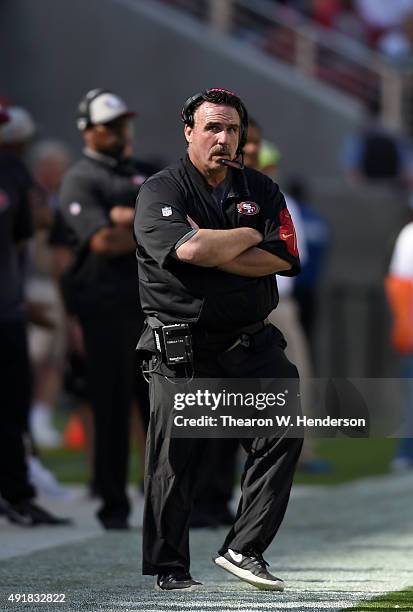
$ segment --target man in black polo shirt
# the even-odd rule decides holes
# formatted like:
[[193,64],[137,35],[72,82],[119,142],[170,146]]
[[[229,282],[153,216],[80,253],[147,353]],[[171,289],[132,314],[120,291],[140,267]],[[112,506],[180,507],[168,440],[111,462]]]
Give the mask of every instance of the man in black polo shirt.
[[[294,275],[300,270],[294,227],[278,186],[258,172],[244,168],[234,160],[244,145],[248,123],[247,112],[238,96],[225,90],[212,89],[188,98],[182,113],[188,149],[188,157],[147,180],[138,196],[135,218],[141,301],[148,323],[137,346],[155,356],[149,361],[151,408],[145,482],[145,512],[143,536],[143,574],[158,575],[157,588],[163,590],[194,590],[201,585],[190,576],[188,530],[192,500],[203,451],[208,441],[204,439],[184,439],[163,436],[163,417],[171,408],[164,399],[171,396],[171,379],[182,377],[184,366],[168,366],[156,351],[151,325],[190,323],[193,343],[193,373],[195,377],[297,378],[297,369],[284,356],[285,343],[280,331],[264,322],[278,300],[275,273]],[[259,588],[282,591],[285,583],[268,572],[262,554],[275,536],[286,510],[295,467],[303,441],[284,437],[243,439],[242,444],[249,454],[242,480],[242,496],[235,521],[214,561],[219,566]]]
[[88,376],[88,390],[94,414],[95,438],[94,484],[104,503],[98,512],[98,517],[105,529],[124,529],[128,527],[129,503],[126,492],[129,445],[129,417],[132,400],[137,396],[142,410],[147,409],[147,385],[138,375],[135,347],[143,322],[136,276],[135,246],[132,229],[135,202],[139,187],[146,177],[124,154],[131,144],[130,113],[121,98],[109,91],[98,89],[89,92],[79,105],[78,127],[82,132],[86,146],[83,158],[65,175],[60,196],[60,211],[68,233],[68,244],[74,249],[75,261],[62,280],[67,306],[71,313],[78,316],[82,329],[86,352]]

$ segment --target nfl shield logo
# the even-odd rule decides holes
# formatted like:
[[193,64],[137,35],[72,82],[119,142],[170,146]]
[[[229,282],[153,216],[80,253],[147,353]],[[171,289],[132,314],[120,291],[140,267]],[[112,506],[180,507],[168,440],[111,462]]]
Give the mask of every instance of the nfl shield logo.
[[162,208],[162,216],[167,217],[172,215],[172,208],[169,206],[165,206],[163,207]]

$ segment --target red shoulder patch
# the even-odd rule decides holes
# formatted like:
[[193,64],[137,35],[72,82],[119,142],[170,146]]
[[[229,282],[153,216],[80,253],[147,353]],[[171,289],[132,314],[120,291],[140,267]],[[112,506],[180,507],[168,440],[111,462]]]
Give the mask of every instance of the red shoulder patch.
[[279,235],[281,240],[285,241],[288,252],[293,256],[296,257],[298,256],[298,252],[297,239],[295,229],[293,224],[292,219],[287,207],[286,207],[281,210],[280,215],[280,226]]

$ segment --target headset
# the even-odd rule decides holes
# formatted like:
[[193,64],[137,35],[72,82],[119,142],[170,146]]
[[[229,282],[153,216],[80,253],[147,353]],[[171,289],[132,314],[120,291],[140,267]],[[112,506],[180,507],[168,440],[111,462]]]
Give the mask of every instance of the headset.
[[219,93],[225,94],[235,99],[233,100],[239,105],[237,109],[240,115],[240,133],[239,142],[236,153],[237,156],[242,154],[242,150],[246,144],[248,127],[248,113],[246,108],[237,94],[229,90],[221,88],[211,88],[197,93],[187,99],[182,109],[181,116],[183,122],[191,127],[194,125],[194,112],[199,102],[203,100],[208,101],[208,94]]
[[113,93],[108,90],[101,88],[96,88],[89,91],[84,97],[81,101],[78,107],[78,113],[76,122],[77,126],[80,131],[84,131],[87,127],[91,125],[90,120],[90,105],[96,98],[105,93]]

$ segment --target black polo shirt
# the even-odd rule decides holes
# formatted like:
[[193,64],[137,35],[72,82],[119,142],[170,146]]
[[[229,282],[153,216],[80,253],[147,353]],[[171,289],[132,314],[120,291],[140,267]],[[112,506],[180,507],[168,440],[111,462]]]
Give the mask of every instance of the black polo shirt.
[[134,228],[137,241],[137,255],[142,308],[147,315],[156,315],[163,323],[190,322],[203,329],[228,332],[265,319],[278,303],[278,293],[274,274],[258,278],[243,277],[208,267],[202,267],[181,262],[174,256],[177,246],[195,233],[186,218],[191,217],[200,228],[227,229],[252,226],[263,234],[264,240],[258,247],[278,256],[292,264],[292,269],[282,274],[290,276],[299,273],[299,260],[295,232],[284,198],[277,185],[261,173],[250,169],[241,170],[229,168],[230,186],[220,204],[212,189],[187,157],[153,176],[144,183],[137,199]]
[[130,160],[118,160],[86,150],[83,158],[70,169],[63,181],[59,201],[58,223],[60,242],[63,228],[66,245],[73,249],[75,256],[75,264],[65,273],[62,283],[68,309],[75,314],[82,316],[117,313],[126,313],[143,316],[140,307],[135,253],[112,257],[97,254],[91,251],[89,246],[91,237],[102,227],[111,226],[110,211],[114,206],[134,206],[140,186],[149,176]]

